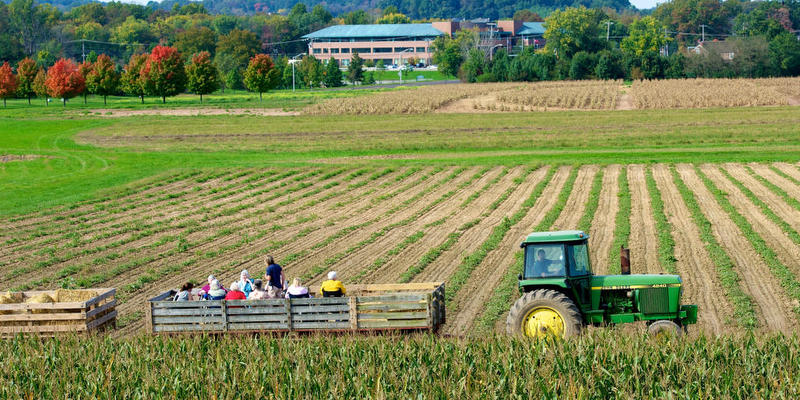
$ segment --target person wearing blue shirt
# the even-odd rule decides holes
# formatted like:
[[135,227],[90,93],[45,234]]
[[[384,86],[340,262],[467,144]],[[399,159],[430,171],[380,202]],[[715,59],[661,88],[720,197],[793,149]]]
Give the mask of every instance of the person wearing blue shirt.
[[274,262],[274,258],[270,255],[268,255],[265,260],[266,267],[265,278],[267,282],[268,286],[272,286],[281,291],[285,290],[286,286],[286,279],[283,271],[281,266]]

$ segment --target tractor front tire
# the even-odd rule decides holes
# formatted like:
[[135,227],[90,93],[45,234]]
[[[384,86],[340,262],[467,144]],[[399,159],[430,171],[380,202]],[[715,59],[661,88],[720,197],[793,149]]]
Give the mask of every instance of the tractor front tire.
[[650,335],[657,338],[677,338],[681,337],[683,332],[680,326],[674,322],[669,320],[657,320],[648,326],[647,330]]
[[525,336],[539,338],[565,338],[579,335],[583,329],[582,317],[580,311],[571,299],[558,291],[546,289],[541,289],[526,293],[514,303],[507,317],[506,330],[509,335],[518,336]]

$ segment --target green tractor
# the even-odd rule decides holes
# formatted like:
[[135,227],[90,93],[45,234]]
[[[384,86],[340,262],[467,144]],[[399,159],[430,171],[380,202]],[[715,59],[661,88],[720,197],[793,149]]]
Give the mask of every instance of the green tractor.
[[680,305],[682,279],[677,275],[631,275],[626,250],[621,254],[622,275],[597,276],[592,273],[588,248],[589,235],[581,231],[559,231],[555,232],[536,232],[529,235],[521,245],[524,250],[524,271],[518,276],[521,296],[512,307],[507,318],[506,329],[509,334],[541,338],[553,337],[562,338],[580,334],[584,326],[628,323],[646,320],[650,334],[680,336],[687,326],[697,322],[697,305]]

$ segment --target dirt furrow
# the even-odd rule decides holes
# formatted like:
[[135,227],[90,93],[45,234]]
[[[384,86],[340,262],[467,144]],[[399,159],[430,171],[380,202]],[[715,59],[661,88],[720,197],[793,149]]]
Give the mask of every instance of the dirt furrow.
[[[377,258],[385,254],[410,235],[421,230],[431,230],[425,226],[443,219],[447,222],[438,226],[444,226],[448,234],[452,226],[459,226],[465,222],[476,217],[465,212],[453,217],[453,210],[468,197],[472,194],[472,188],[481,187],[492,179],[493,174],[485,173],[478,179],[470,182],[468,186],[463,188],[453,187],[449,190],[457,190],[459,191],[423,215],[406,225],[392,230],[373,243],[365,246],[348,257],[335,265],[336,271],[345,279],[355,275],[361,270],[373,264]],[[418,258],[402,253],[398,255],[405,262],[399,263],[401,267],[395,270],[384,267],[372,274],[374,279],[367,278],[363,282],[394,283],[399,275],[411,264],[415,263]],[[413,247],[424,247],[426,251],[431,246],[439,242],[434,235],[428,234]],[[321,275],[310,281],[313,286],[319,284],[325,277]],[[473,176],[476,171],[472,170],[468,173]],[[494,173],[500,172],[499,167]]]
[[596,274],[602,275],[608,273],[609,269],[609,261],[610,248],[613,242],[616,218],[618,210],[618,199],[619,185],[618,180],[621,169],[621,165],[612,165],[607,167],[604,173],[602,187],[596,212],[590,228],[590,237],[589,241],[592,267]]
[[726,326],[733,325],[733,307],[724,294],[725,292],[720,283],[716,268],[706,249],[699,230],[693,221],[692,216],[673,180],[668,166],[660,164],[653,167],[653,176],[661,194],[666,216],[673,229],[672,233],[675,244],[676,267],[683,281],[683,302],[689,304],[697,304],[699,308],[698,326],[704,331],[715,334],[720,334],[725,331]]
[[[515,254],[519,249],[518,245],[542,219],[558,200],[558,196],[567,180],[571,167],[560,167],[542,194],[525,216],[507,232],[497,248],[491,251],[481,263],[473,272],[467,282],[453,300],[455,314],[451,310],[444,328],[445,332],[454,335],[462,335],[470,330],[475,320],[480,314],[491,295],[509,268],[513,265]],[[529,197],[535,185],[530,185],[530,189],[526,193]]]
[[[397,282],[406,270],[417,263],[428,251],[446,241],[449,235],[464,224],[474,220],[485,218],[486,208],[504,194],[507,190],[515,185],[514,179],[521,177],[524,172],[523,168],[514,168],[481,196],[473,201],[466,209],[460,210],[455,205],[451,210],[455,213],[448,222],[431,229],[426,230],[426,235],[422,241],[411,246],[388,263],[380,270],[369,276],[366,282]],[[436,262],[448,252],[444,251],[419,274],[411,280],[418,281],[430,268],[434,268]],[[499,204],[498,209],[506,203],[514,203],[514,191],[509,198]],[[475,189],[483,187],[489,180],[474,185]],[[457,204],[461,204],[471,193],[467,193]],[[526,185],[530,180],[530,174],[521,185]],[[498,168],[495,172],[500,173],[502,169]],[[457,246],[459,240],[454,243],[453,247]]]
[[[733,165],[726,165],[726,169],[739,180],[744,183],[744,178],[748,183],[745,185],[749,188],[764,201],[768,203],[771,209],[775,212],[787,216],[785,219],[794,229],[800,231],[800,211],[793,207],[767,187],[745,171],[744,166],[731,164]],[[749,164],[754,172],[782,190],[791,198],[800,201],[800,186],[783,177],[771,170],[766,166],[759,164]]]
[[658,247],[658,235],[652,209],[645,176],[645,167],[641,165],[629,165],[627,173],[631,197],[631,210],[630,223],[631,229],[629,242],[631,267],[631,273],[660,273],[664,271],[659,262]]
[[[222,282],[235,279],[242,269],[248,269],[254,277],[262,275],[263,263],[261,257],[247,257],[247,261],[241,262],[225,263],[224,260],[229,260],[259,252],[263,248],[269,247],[271,243],[290,239],[307,228],[309,224],[302,224],[292,228],[278,232],[273,236],[256,241],[241,249],[237,250],[235,254],[226,254],[222,260],[214,259],[208,260],[204,259],[174,276],[168,276],[155,283],[146,285],[131,296],[119,309],[121,314],[128,314],[143,309],[145,300],[163,290],[176,287],[188,280],[201,280],[211,272],[215,272]],[[304,215],[325,215],[329,221],[336,218],[341,214],[350,214],[351,220],[345,220],[333,227],[321,220],[322,226],[300,240],[283,245],[270,252],[279,258],[281,254],[289,254],[293,248],[310,248],[324,239],[343,225],[349,225],[353,219],[363,218],[363,215],[349,213],[350,209],[339,209],[331,212],[330,204],[339,200],[335,198],[321,202],[304,211]],[[379,213],[387,211],[403,200],[403,196],[376,201],[383,193],[372,191],[369,186],[357,188],[361,191],[371,192],[374,197],[364,196],[353,206],[364,207],[368,204],[377,205],[375,212]],[[430,182],[434,182],[451,172],[446,170],[436,174],[421,184],[407,187],[411,190],[409,197],[413,196],[415,191],[422,191]],[[142,328],[144,323],[140,320],[133,322],[119,334],[131,333]],[[411,180],[426,172],[422,171],[405,179]]]
[[[327,259],[367,239],[375,233],[392,225],[411,218],[423,210],[429,205],[467,180],[478,171],[477,167],[464,171],[451,181],[440,186],[428,193],[412,205],[398,211],[390,216],[383,218],[366,228],[357,230],[318,250],[294,263],[286,271],[293,276],[300,276],[308,273],[316,267],[324,265]],[[430,222],[443,217],[450,211],[443,209],[441,203],[416,217],[416,221],[423,220]],[[316,273],[310,282],[316,282],[322,275]],[[404,230],[403,226],[392,227],[390,231]],[[338,263],[328,269],[338,270]],[[434,215],[433,219],[427,220],[429,215]],[[372,214],[372,218],[379,217]]]
[[570,195],[564,208],[565,212],[561,213],[553,225],[551,230],[573,230],[578,229],[578,224],[583,215],[592,187],[593,180],[599,168],[597,165],[583,165],[579,170]]
[[[737,187],[724,176],[715,165],[704,165],[700,168],[714,183],[719,188],[723,188],[728,194],[728,199],[738,212],[744,216],[753,228],[776,254],[781,263],[791,270],[795,276],[800,276],[800,247],[789,238],[777,224],[772,221]],[[793,307],[799,307],[797,300],[791,301]]]
[[[44,269],[38,269],[14,278],[14,282],[27,282],[31,279],[39,279],[43,275],[47,276],[67,265],[90,265],[92,261],[106,256],[123,254],[124,250],[130,248],[136,248],[137,252],[132,252],[113,259],[114,265],[120,265],[134,258],[140,258],[152,255],[160,254],[168,248],[176,246],[170,241],[158,247],[148,249],[143,252],[138,251],[166,237],[181,235],[184,229],[175,227],[166,227],[166,229],[156,234],[135,240],[118,248],[110,248],[100,252],[72,258],[63,263],[57,263]],[[206,223],[204,228],[192,234],[186,235],[185,239],[190,242],[201,242],[211,234],[215,234],[217,229],[224,229],[219,227],[213,232],[209,232],[216,221],[211,220]],[[92,243],[92,248],[112,243],[119,240],[131,237],[138,232],[131,232],[122,236],[115,236]],[[281,201],[281,198],[276,198],[270,202],[259,205],[265,207],[272,203]],[[315,187],[325,185],[324,181],[303,190],[310,191]],[[239,220],[235,226],[240,226],[244,224],[244,220]],[[87,274],[93,273],[94,267],[89,267]],[[239,240],[238,236],[229,240]],[[200,247],[192,250],[200,251]],[[71,249],[72,252],[80,249]],[[175,222],[180,223],[183,219]]]
[[[420,274],[413,279],[414,282],[439,281],[445,281],[452,275],[464,257],[473,252],[487,239],[495,226],[502,222],[503,218],[508,217],[513,214],[513,210],[528,198],[523,194],[532,192],[535,187],[547,174],[549,168],[539,168],[529,174],[528,179],[494,210],[486,216],[482,218],[481,222],[464,232],[456,244],[450,249],[442,254]],[[513,181],[509,181],[502,186],[498,186],[495,191],[497,195],[501,195],[512,186]],[[497,198],[486,198],[485,202],[490,205]],[[519,191],[523,193],[518,195]]]
[[800,170],[797,164],[792,164],[784,163],[778,162],[780,163],[774,163],[773,166],[787,175],[795,179],[796,180],[800,181]]
[[[751,296],[764,319],[765,325],[769,329],[788,333],[796,324],[791,311],[790,301],[785,295],[778,282],[772,274],[767,266],[735,224],[716,201],[690,165],[678,165],[677,170],[681,178],[695,195],[703,213],[711,223],[714,235],[733,261],[747,291]],[[723,190],[730,189],[724,186]]]

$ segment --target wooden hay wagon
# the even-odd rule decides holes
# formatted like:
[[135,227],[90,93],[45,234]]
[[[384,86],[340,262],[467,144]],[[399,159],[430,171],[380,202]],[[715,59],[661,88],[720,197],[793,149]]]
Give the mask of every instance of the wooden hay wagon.
[[[112,288],[101,288],[99,289],[89,289],[34,291],[19,292],[13,294],[23,300],[19,302],[0,304],[0,337],[11,337],[17,334],[34,334],[40,336],[52,336],[62,333],[93,333],[103,329],[116,327],[116,319],[117,315],[115,294],[116,290]],[[45,296],[54,302],[33,303],[29,300]]]
[[157,334],[178,333],[222,333],[226,332],[243,333],[266,332],[360,332],[426,330],[434,333],[445,321],[444,283],[424,283],[367,285],[350,285],[347,297],[330,298],[208,301],[172,301],[175,291],[167,291],[149,300],[146,319],[148,332]]

